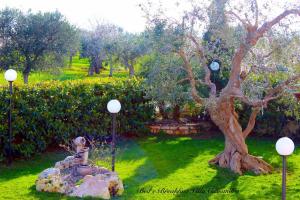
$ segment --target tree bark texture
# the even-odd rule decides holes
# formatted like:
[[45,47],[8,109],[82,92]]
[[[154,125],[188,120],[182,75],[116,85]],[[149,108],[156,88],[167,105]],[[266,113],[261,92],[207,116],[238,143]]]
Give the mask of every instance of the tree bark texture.
[[131,78],[135,75],[135,71],[133,66],[131,63],[129,66],[129,77]]
[[272,171],[272,167],[267,163],[260,158],[253,156],[248,153],[248,149],[245,140],[249,133],[249,129],[253,128],[255,123],[255,118],[258,111],[254,110],[250,118],[248,126],[244,132],[238,121],[238,116],[234,109],[234,99],[231,97],[221,97],[223,98],[216,99],[214,105],[210,106],[209,109],[210,116],[212,120],[219,128],[223,133],[225,137],[225,146],[224,151],[219,154],[213,159],[209,162],[212,164],[216,164],[224,168],[228,168],[237,173],[241,174],[246,171],[252,171],[257,174],[263,174],[268,173]]
[[111,56],[109,60],[110,64],[109,63],[110,68],[109,77],[112,77],[113,75],[113,64]]
[[172,112],[173,116],[173,120],[179,121],[180,119],[180,106],[179,105],[175,105],[173,108],[173,114]]
[[73,61],[73,55],[70,55],[69,58],[69,68],[71,68]]
[[25,84],[28,84],[29,73],[23,73],[23,80]]
[[32,63],[30,58],[29,57],[29,56],[25,56],[25,67],[23,71],[23,78],[24,84],[28,84],[28,80],[29,74],[31,70],[32,65],[33,61]]
[[89,67],[88,76],[93,76],[94,74],[94,67],[92,66]]
[[163,119],[168,119],[168,114],[165,110],[165,103],[163,102],[159,102],[158,104],[159,112]]

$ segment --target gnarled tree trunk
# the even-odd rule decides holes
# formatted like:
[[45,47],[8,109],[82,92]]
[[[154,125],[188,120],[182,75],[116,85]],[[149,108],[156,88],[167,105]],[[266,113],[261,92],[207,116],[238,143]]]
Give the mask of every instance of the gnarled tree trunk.
[[180,119],[180,106],[179,105],[175,105],[173,108],[173,114],[172,112],[173,116],[173,120],[179,121]]
[[159,102],[158,104],[159,112],[163,119],[168,119],[168,115],[166,111],[165,110],[165,103],[163,102]]
[[94,70],[96,74],[100,74],[100,67],[96,65],[94,66]]
[[[212,164],[216,164],[224,168],[228,168],[237,173],[241,174],[246,171],[252,171],[257,174],[268,173],[272,171],[272,167],[267,163],[261,159],[257,157],[253,156],[248,153],[248,149],[245,140],[249,133],[248,128],[243,132],[241,127],[239,123],[237,114],[234,109],[234,99],[231,97],[221,97],[216,100],[214,106],[209,106],[209,112],[212,120],[220,129],[223,133],[225,137],[225,146],[224,151],[219,154],[213,159],[209,162]],[[258,111],[255,111],[253,115],[249,118],[254,118],[254,120],[250,119],[251,123],[250,126],[254,128],[255,118]]]
[[88,76],[93,76],[94,74],[94,67],[92,66],[89,67]]
[[71,68],[73,63],[73,55],[71,55],[73,54],[69,55],[69,68]]
[[109,63],[110,67],[109,77],[112,77],[113,75],[113,64],[111,56],[109,59],[110,65]]
[[23,78],[24,84],[28,84],[29,73],[23,73]]
[[25,68],[23,71],[23,78],[24,84],[28,84],[28,82],[29,74],[31,70],[32,62],[31,62],[29,57],[27,56],[26,55]]
[[135,74],[134,66],[131,64],[129,66],[129,77],[132,78]]

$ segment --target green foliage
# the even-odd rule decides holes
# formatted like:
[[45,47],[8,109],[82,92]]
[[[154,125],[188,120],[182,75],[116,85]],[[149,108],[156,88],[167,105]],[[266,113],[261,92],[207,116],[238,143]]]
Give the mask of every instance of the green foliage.
[[54,65],[49,65],[49,57],[53,62],[54,60],[57,67],[57,62],[63,63],[62,57],[67,54],[76,34],[75,28],[69,24],[65,18],[58,11],[54,12],[39,13],[33,13],[30,11],[24,13],[19,10],[7,8],[0,11],[0,40],[6,41],[1,46],[1,51],[4,52],[0,57],[0,61],[4,62],[4,67],[6,68],[10,67],[21,68],[24,74],[29,74],[32,69],[40,69],[47,66],[49,67]]
[[[61,143],[79,135],[87,135],[93,137],[98,137],[110,134],[110,127],[111,119],[106,107],[107,102],[111,99],[119,99],[122,105],[122,109],[118,115],[118,133],[133,132],[141,133],[145,129],[144,122],[148,121],[152,119],[153,108],[144,97],[144,91],[140,80],[133,79],[126,81],[116,81],[113,83],[102,83],[97,80],[69,81],[59,82],[53,81],[40,84],[25,86],[16,86],[13,97],[13,112],[12,116],[13,122],[13,149],[14,155],[19,155],[28,157],[38,151],[44,150],[49,144],[56,143]],[[7,146],[7,129],[8,93],[6,88],[0,89],[0,123],[1,121],[0,130],[1,134],[0,139],[0,155],[5,153]]]
[[164,102],[172,106],[177,105],[182,105],[186,103],[190,98],[188,91],[187,85],[188,81],[185,81],[180,84],[177,82],[185,77],[186,72],[182,69],[181,65],[182,65],[181,61],[177,57],[172,54],[165,55],[157,54],[157,53],[146,63],[144,63],[145,68],[148,68],[148,72],[144,72],[146,75],[147,90],[146,91],[147,96],[156,102]]

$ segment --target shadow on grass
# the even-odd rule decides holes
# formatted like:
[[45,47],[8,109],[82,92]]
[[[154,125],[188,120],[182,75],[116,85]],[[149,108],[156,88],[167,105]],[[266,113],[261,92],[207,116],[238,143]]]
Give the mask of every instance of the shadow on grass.
[[[262,199],[276,199],[281,196],[281,186],[277,184],[267,185],[263,186],[260,190],[254,186],[253,191],[256,191],[255,194],[249,194],[248,191],[244,194],[244,191],[241,191],[239,185],[239,178],[243,176],[241,176],[232,172],[228,169],[226,169],[214,166],[210,166],[216,169],[217,173],[211,180],[204,184],[192,187],[180,193],[173,198],[174,200],[181,199],[227,199],[246,200],[251,199],[255,200]],[[257,176],[263,176],[261,175],[257,175],[247,172],[249,173],[244,174],[248,176],[253,176],[253,178]],[[247,189],[247,190],[251,189],[251,182]]]
[[[137,168],[131,176],[126,178],[123,180],[125,187],[125,200],[127,195],[130,197],[137,195],[138,191],[143,184],[149,181],[154,180],[159,180],[163,179],[172,174],[179,169],[185,169],[190,163],[194,162],[194,159],[200,155],[198,154],[206,155],[217,154],[223,147],[222,143],[218,140],[194,140],[190,138],[186,137],[177,138],[165,136],[151,137],[143,140],[139,140],[135,143],[136,147],[132,149],[132,148],[128,151],[134,151],[134,153],[127,152],[127,155],[121,158],[121,160],[128,162],[139,160],[144,157],[145,162]],[[212,145],[215,148],[211,148]]]
[[[227,169],[219,168],[220,167],[211,166],[211,167],[216,169],[217,173],[210,181],[202,185],[195,186],[181,192],[177,195],[175,196],[174,200],[177,199],[209,199],[210,196],[215,194],[216,193],[223,195],[239,196],[239,191],[237,190],[238,182],[238,175],[232,172]],[[225,187],[229,184],[231,184],[230,188],[225,189]],[[227,199],[229,198],[224,198]]]
[[[213,155],[218,153],[222,150],[223,146],[219,139],[203,140],[194,140],[188,137],[183,137],[174,139],[173,137],[164,136],[162,137],[151,137],[145,140],[138,141],[139,146],[142,148],[147,159],[153,166],[156,170],[159,178],[163,178],[171,174],[177,170],[185,168],[188,165],[193,162],[195,158],[199,156],[199,154],[204,155]],[[133,157],[126,159],[134,159]],[[140,158],[139,156],[135,158]],[[214,146],[214,148],[210,147]]]
[[68,154],[63,152],[59,152],[57,153],[47,153],[35,157],[31,160],[22,160],[16,161],[11,164],[13,165],[9,167],[4,165],[0,165],[0,183],[13,179],[28,175],[34,174],[38,174],[45,169],[54,166],[55,162],[63,158]]
[[[280,173],[282,164],[282,160],[281,158],[276,151],[275,146],[276,141],[268,140],[259,140],[256,138],[249,138],[247,141],[249,152],[251,155],[260,157],[274,168],[274,173]],[[297,168],[296,162],[290,162],[293,160],[289,157],[287,161],[288,163],[288,173],[292,173],[296,171],[297,171],[298,167]],[[295,155],[297,155],[297,152],[294,152]]]

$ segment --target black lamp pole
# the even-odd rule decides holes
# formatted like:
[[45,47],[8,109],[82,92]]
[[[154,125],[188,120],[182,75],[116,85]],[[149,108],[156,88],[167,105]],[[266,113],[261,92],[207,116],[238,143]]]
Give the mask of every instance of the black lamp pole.
[[115,171],[115,153],[116,149],[115,151],[116,141],[116,117],[117,113],[112,113],[112,143],[111,147],[112,159],[112,171]]
[[8,137],[9,135],[8,140],[8,165],[10,166],[12,162],[12,144],[11,146],[12,140],[12,122],[11,124],[12,118],[12,99],[13,89],[12,85],[13,87],[13,82],[11,81],[9,81],[9,89],[10,93],[9,104],[8,121],[8,128],[9,126],[8,133]]
[[282,161],[283,168],[282,173],[282,200],[286,200],[286,156],[283,155],[282,158],[283,163]]

